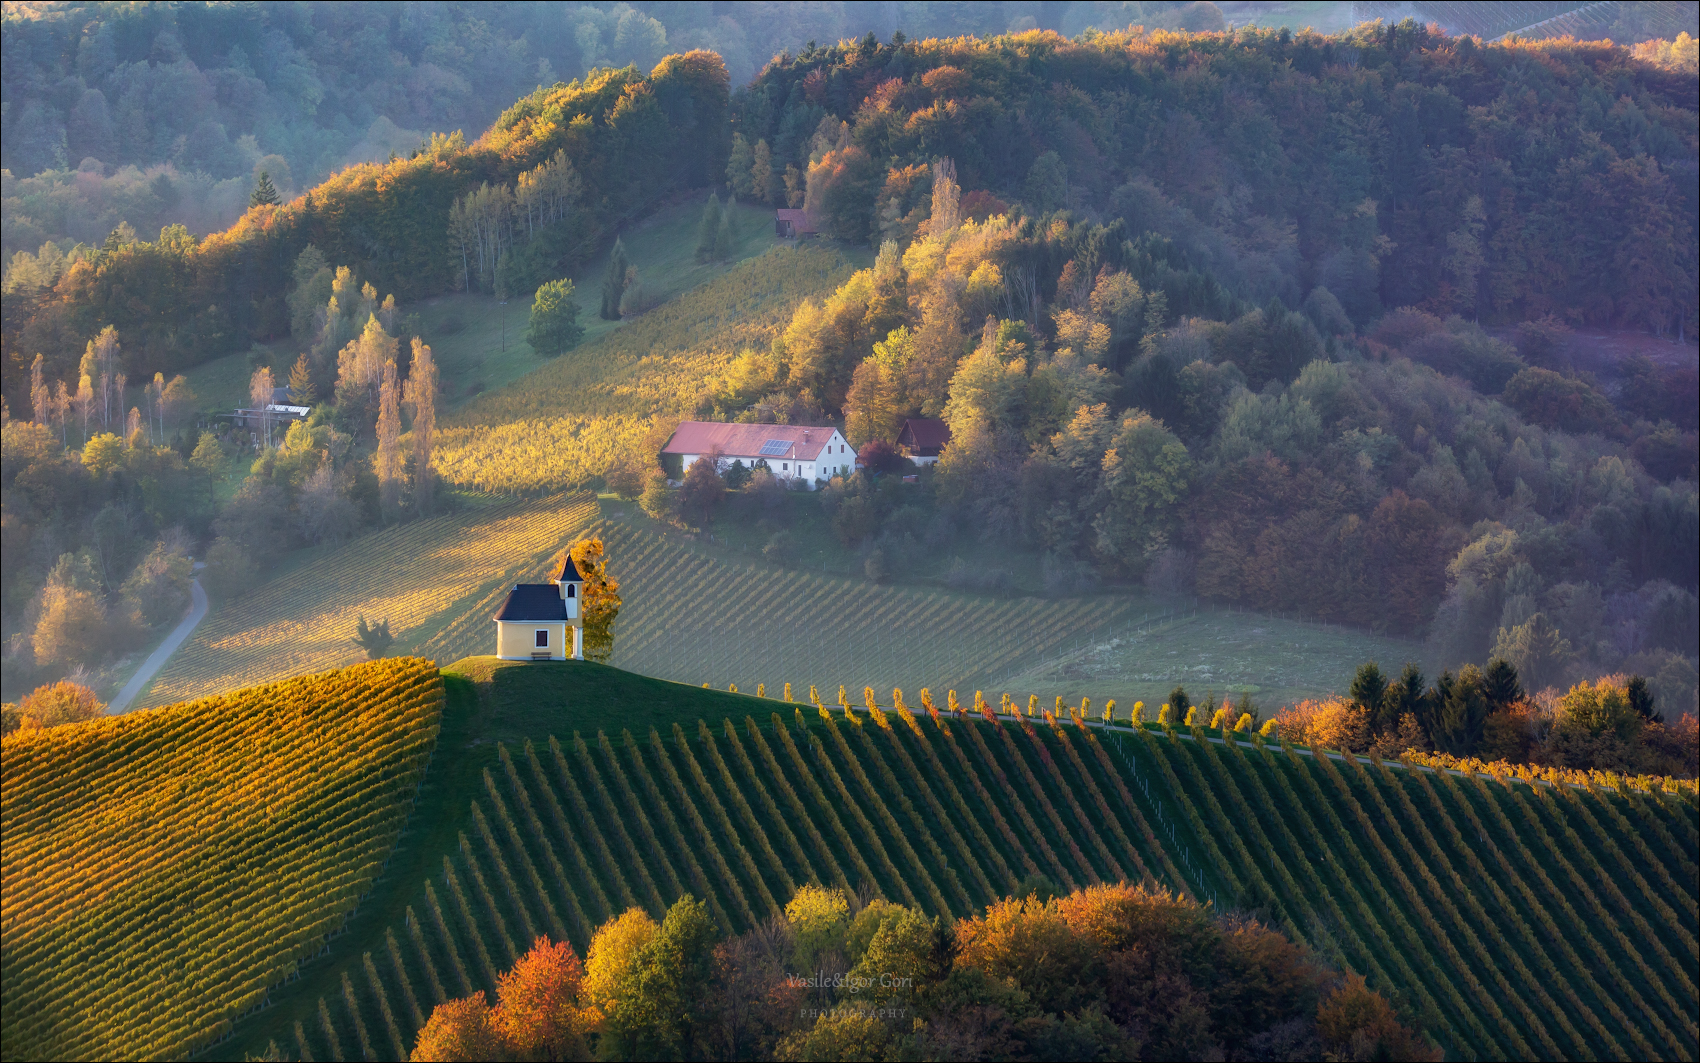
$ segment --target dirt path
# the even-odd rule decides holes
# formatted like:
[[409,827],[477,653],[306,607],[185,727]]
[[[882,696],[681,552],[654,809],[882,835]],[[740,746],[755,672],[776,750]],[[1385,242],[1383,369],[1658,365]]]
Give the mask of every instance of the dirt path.
[[[109,704],[106,711],[109,715],[126,712],[137,695],[188,637],[207,613],[209,605],[207,597],[196,578],[191,581],[191,609],[165,640],[145,661]],[[204,567],[204,563],[196,563],[196,569]]]

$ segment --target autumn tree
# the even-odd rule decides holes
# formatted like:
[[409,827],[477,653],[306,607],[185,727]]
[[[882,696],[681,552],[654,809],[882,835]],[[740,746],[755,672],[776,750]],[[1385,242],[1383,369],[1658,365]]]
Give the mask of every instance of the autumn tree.
[[17,726],[24,729],[52,727],[100,718],[106,708],[88,686],[67,679],[50,684],[41,686],[23,697],[17,706],[18,716]]
[[494,1026],[500,1031],[508,1048],[518,1059],[551,1061],[591,1059],[586,1038],[597,1013],[583,1002],[584,967],[569,943],[553,943],[544,935],[498,981]]
[[291,370],[289,378],[290,397],[296,405],[311,406],[316,403],[316,391],[311,376],[311,368],[306,353],[301,353]]
[[474,1063],[502,1059],[506,1054],[505,1038],[483,993],[479,992],[469,997],[448,1001],[437,1006],[418,1035],[410,1059],[415,1063]]
[[628,1009],[625,1002],[637,978],[644,951],[659,931],[659,925],[641,908],[634,907],[602,925],[593,936],[586,956],[586,974],[582,987],[583,996],[589,1004],[597,1009],[604,1046],[614,1054],[633,1055],[640,1022],[636,1008]]
[[776,192],[775,170],[773,166],[772,153],[766,139],[757,140],[753,153],[750,169],[750,179],[753,193],[760,201],[772,203]]
[[569,549],[569,555],[584,582],[581,590],[584,632],[584,651],[586,659],[605,664],[611,661],[614,643],[613,627],[622,606],[619,582],[609,572],[603,541],[598,537],[578,541]]
[[400,426],[400,391],[397,380],[396,362],[392,359],[383,364],[379,398],[379,411],[376,426],[377,449],[374,458],[374,467],[379,483],[381,506],[386,519],[394,519],[399,508],[402,485],[402,464],[399,445]]
[[404,393],[404,399],[412,414],[413,499],[419,514],[430,512],[434,489],[435,473],[432,463],[436,419],[435,402],[437,393],[438,371],[431,349],[415,336],[412,341],[412,356]]
[[603,320],[620,320],[620,305],[627,281],[627,271],[630,264],[622,240],[617,237],[613,246],[602,286],[600,314]]

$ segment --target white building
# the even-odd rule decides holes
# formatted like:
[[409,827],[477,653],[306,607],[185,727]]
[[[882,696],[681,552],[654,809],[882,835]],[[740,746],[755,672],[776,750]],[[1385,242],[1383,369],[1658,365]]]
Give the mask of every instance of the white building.
[[497,627],[497,656],[505,660],[550,660],[583,659],[583,623],[581,611],[583,580],[569,555],[552,583],[515,584],[494,619]]
[[680,460],[680,476],[697,460],[711,453],[718,455],[723,467],[735,460],[751,467],[762,461],[779,479],[799,481],[811,490],[834,475],[850,475],[855,471],[856,453],[840,432],[829,426],[795,426],[687,421],[680,425],[662,451],[662,455]]

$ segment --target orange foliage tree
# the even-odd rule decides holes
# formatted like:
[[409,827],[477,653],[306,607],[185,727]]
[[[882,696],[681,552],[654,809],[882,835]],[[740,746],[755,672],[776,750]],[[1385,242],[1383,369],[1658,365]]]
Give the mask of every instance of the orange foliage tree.
[[511,1058],[558,1061],[590,1059],[586,1036],[597,1012],[582,1002],[584,967],[569,943],[552,943],[547,936],[539,936],[531,949],[498,979],[498,1004],[492,1009],[482,992],[439,1005],[421,1030],[411,1057],[412,1061],[472,1061]]

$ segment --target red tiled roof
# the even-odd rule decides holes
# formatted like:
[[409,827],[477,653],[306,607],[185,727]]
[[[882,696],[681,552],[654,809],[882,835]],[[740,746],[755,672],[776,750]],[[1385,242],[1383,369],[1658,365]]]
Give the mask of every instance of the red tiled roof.
[[818,233],[815,222],[806,210],[800,209],[780,208],[775,211],[776,220],[790,222],[795,232],[800,233]]
[[[747,459],[766,458],[770,461],[782,459],[813,461],[818,457],[835,430],[829,426],[794,426],[686,421],[680,425],[662,451],[667,454],[694,455],[704,454],[717,447],[726,459]],[[763,453],[763,445],[772,440],[788,444],[783,452]]]

